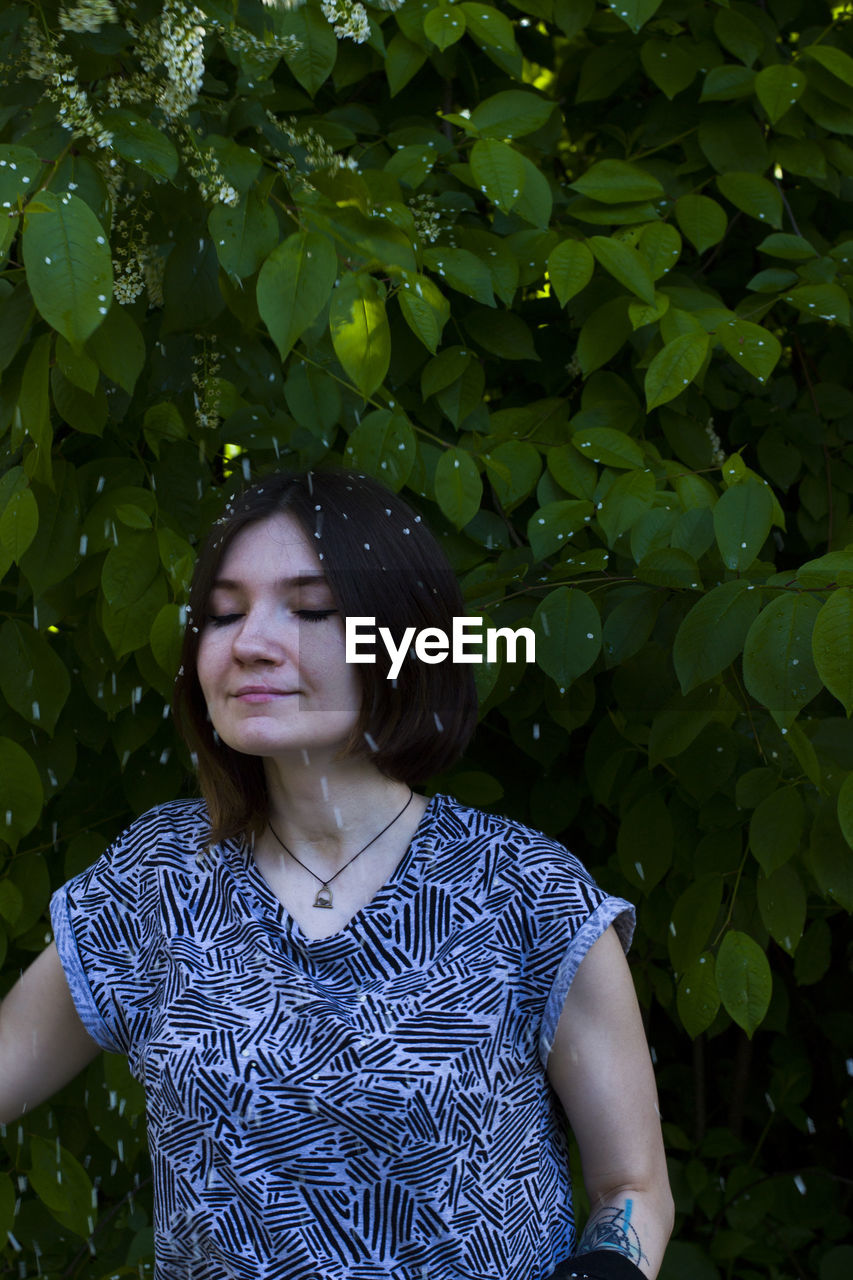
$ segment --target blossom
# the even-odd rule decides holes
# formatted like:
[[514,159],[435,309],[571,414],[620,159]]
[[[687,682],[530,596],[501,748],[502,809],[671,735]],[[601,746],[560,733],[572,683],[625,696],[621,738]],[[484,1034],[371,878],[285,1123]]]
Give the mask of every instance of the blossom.
[[370,29],[367,13],[363,5],[357,0],[323,0],[322,11],[328,22],[333,26],[335,34],[340,38],[348,37],[356,43],[362,43],[369,39]]
[[198,99],[205,71],[203,43],[205,35],[204,14],[195,6],[190,6],[179,0],[165,0],[161,17],[159,54],[166,71],[167,81],[158,95],[158,104],[168,118],[183,114]]
[[59,14],[59,25],[64,30],[78,33],[99,32],[103,24],[110,24],[117,21],[117,15],[111,0],[78,0],[77,4],[68,9],[62,7]]

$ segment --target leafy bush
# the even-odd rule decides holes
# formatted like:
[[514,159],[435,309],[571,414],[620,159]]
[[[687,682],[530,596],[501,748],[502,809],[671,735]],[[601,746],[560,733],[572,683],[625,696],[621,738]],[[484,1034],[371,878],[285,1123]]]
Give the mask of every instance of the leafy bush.
[[[0,940],[7,988],[49,938],[48,893],[91,861],[135,813],[192,789],[191,766],[166,717],[195,542],[236,486],[280,465],[354,464],[407,494],[441,536],[471,604],[492,625],[534,627],[538,662],[477,667],[483,719],[465,763],[435,786],[563,836],[607,887],[640,903],[633,965],[656,1058],[680,1220],[663,1277],[838,1280],[849,1273],[851,1009],[848,912],[853,908],[853,392],[849,384],[853,239],[853,39],[850,7],[809,0],[561,0],[260,3],[256,0],[31,0],[0,12],[0,594]],[[103,1054],[74,1084],[4,1134],[7,1172],[0,1174],[1,1274],[79,1277],[151,1274],[151,1204],[142,1092],[120,1059]]]

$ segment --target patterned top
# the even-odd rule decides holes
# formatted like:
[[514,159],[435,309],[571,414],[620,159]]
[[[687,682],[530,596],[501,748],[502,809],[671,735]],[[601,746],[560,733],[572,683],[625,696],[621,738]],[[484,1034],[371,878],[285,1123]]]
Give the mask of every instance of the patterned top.
[[206,849],[207,814],[201,801],[177,801],[155,808],[134,822],[94,864],[54,893],[51,908],[55,940],[76,1006],[90,1034],[106,1050],[127,1055],[131,1071],[146,1090],[149,1147],[154,1169],[156,1280],[540,1280],[574,1250],[574,1228],[563,1112],[544,1071],[566,992],[587,949],[614,922],[626,949],[633,929],[633,907],[602,892],[576,858],[539,832],[437,794],[430,802],[394,875],[339,934],[310,941],[272,893],[245,844],[234,840]]

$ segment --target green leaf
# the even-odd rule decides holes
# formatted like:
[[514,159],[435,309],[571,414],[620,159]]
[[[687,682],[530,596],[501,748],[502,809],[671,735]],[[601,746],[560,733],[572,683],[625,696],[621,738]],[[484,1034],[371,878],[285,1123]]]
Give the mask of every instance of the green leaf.
[[710,952],[705,952],[685,970],[678,985],[676,996],[678,1014],[684,1028],[693,1039],[710,1027],[717,1015],[720,1005],[720,998],[716,981],[714,955]]
[[279,227],[275,214],[263,194],[255,189],[243,195],[236,206],[216,205],[208,216],[208,226],[218,259],[224,270],[241,279],[253,275],[276,246],[279,238]]
[[743,664],[744,681],[749,693],[768,709],[779,727],[786,729],[792,724],[798,713],[821,689],[821,682],[812,657],[811,642],[814,623],[820,607],[813,597],[801,593],[785,592],[764,608],[752,625],[745,641]]
[[834,899],[848,912],[853,912],[853,862],[847,842],[839,825],[837,803],[828,797],[820,806],[811,830],[809,847],[806,863],[824,897]]
[[337,383],[322,371],[302,362],[291,362],[285,386],[285,396],[289,410],[298,423],[322,439],[339,421],[341,406],[341,396]]
[[629,471],[618,476],[605,495],[597,516],[598,522],[605,534],[608,546],[612,548],[619,537],[634,526],[637,521],[653,504],[655,492],[655,478],[649,469]]
[[644,383],[648,411],[672,400],[692,381],[701,369],[707,355],[709,346],[708,334],[701,333],[688,333],[677,337],[663,347],[652,360],[646,372]]
[[647,75],[666,95],[670,100],[691,84],[699,68],[698,62],[684,41],[674,40],[666,41],[654,38],[646,41],[641,48],[641,60]]
[[[301,335],[318,316],[332,294],[337,274],[337,256],[329,239],[319,233],[297,232],[276,247],[261,267],[257,284],[257,301],[260,314],[283,360]],[[340,286],[348,297],[352,290],[352,276],[346,276]]]
[[803,237],[786,233],[773,233],[766,237],[757,247],[759,251],[787,260],[798,261],[804,261],[818,256],[816,249]]
[[92,1234],[97,1216],[97,1211],[93,1204],[93,1187],[87,1173],[73,1155],[56,1141],[30,1135],[30,1156],[32,1163],[28,1176],[30,1184],[55,1219],[62,1225],[84,1239]]
[[700,254],[721,241],[726,232],[727,222],[725,211],[719,203],[704,195],[688,194],[683,196],[676,202],[675,209],[676,218],[681,229]]
[[441,454],[435,472],[435,483],[436,501],[444,514],[458,529],[468,523],[479,511],[482,498],[482,482],[472,455],[465,450],[452,446]]
[[525,179],[525,168],[521,155],[509,144],[493,139],[481,139],[474,144],[470,156],[471,171],[477,186],[501,211],[508,212],[517,201],[524,187]]
[[636,35],[643,26],[657,11],[660,7],[662,0],[608,0],[609,6]]
[[853,586],[853,550],[848,551],[830,552],[818,558],[806,562],[796,570],[796,581],[805,588],[819,588],[839,586]]
[[717,328],[716,335],[727,353],[760,382],[766,381],[775,367],[782,353],[782,348],[778,339],[765,327],[742,320],[736,319]]
[[177,674],[179,664],[184,631],[183,610],[177,603],[166,603],[158,612],[151,626],[149,637],[149,643],[153,654],[158,664],[168,676],[173,677]]
[[490,307],[495,306],[491,274],[485,264],[470,250],[451,247],[429,248],[424,251],[424,266],[435,272],[454,289]]
[[835,320],[846,325],[850,323],[850,304],[848,296],[839,285],[832,283],[797,286],[784,295],[785,300],[793,305],[804,315],[810,318],[819,318],[825,320]]
[[601,646],[601,620],[595,605],[584,591],[560,586],[543,599],[536,608],[532,623],[536,638],[536,662],[555,682],[560,688],[566,688],[593,665],[599,654]]
[[101,112],[101,122],[113,135],[112,147],[121,157],[160,180],[172,180],[178,174],[179,156],[168,134],[152,124],[142,116],[129,109],[115,108]]
[[385,72],[388,80],[391,97],[395,96],[417,73],[425,63],[427,56],[426,50],[407,38],[399,31],[390,41],[387,47],[385,61]]
[[163,605],[167,603],[168,589],[162,574],[158,573],[139,597],[126,604],[111,606],[106,600],[102,606],[100,619],[103,631],[116,657],[120,658],[129,653],[137,651],[146,647],[152,627]]
[[466,29],[466,23],[465,14],[456,6],[442,5],[427,12],[424,18],[423,27],[425,35],[441,50],[445,50],[462,38]]
[[755,79],[755,92],[768,117],[771,124],[775,124],[797,101],[807,86],[806,77],[802,70],[795,70],[792,66],[781,65],[767,66],[759,71]]
[[147,350],[142,333],[126,309],[114,303],[103,323],[87,342],[87,349],[107,378],[123,388],[128,394],[132,394],[145,364]]
[[284,60],[297,81],[309,95],[314,96],[332,72],[337,58],[338,43],[332,27],[319,8],[307,5],[277,13],[276,18],[277,33],[281,36],[293,35],[296,40],[296,48],[285,53]]
[[548,229],[553,209],[553,193],[547,178],[531,160],[522,154],[521,158],[525,173],[521,194],[514,206],[514,214],[544,231]]
[[671,699],[654,718],[651,725],[648,744],[649,761],[652,766],[663,760],[678,756],[690,746],[714,716],[718,703],[718,693],[715,687],[706,685],[695,689],[685,696],[678,695]]
[[375,476],[397,493],[407,481],[416,459],[416,441],[410,421],[402,411],[396,408],[392,410],[377,410],[365,416],[350,435],[345,452],[345,458],[347,465]]
[[848,86],[853,86],[853,58],[842,50],[828,45],[818,44],[808,46],[801,50],[801,56],[810,58],[818,63]]
[[47,323],[63,335],[75,350],[80,350],[108,313],[112,299],[113,277],[111,254],[103,228],[87,204],[75,195],[58,196],[43,189],[28,203],[24,219],[23,241],[28,285],[38,310]]
[[44,636],[24,622],[8,619],[0,629],[0,687],[8,704],[26,720],[52,734],[57,720],[70,692],[71,684],[68,670]]
[[470,364],[472,357],[470,352],[459,346],[453,346],[443,350],[425,365],[421,377],[421,393],[424,399],[452,385],[463,374]]
[[[682,247],[681,237],[676,229],[670,224],[661,222],[646,225],[640,234],[639,247],[643,260],[647,263],[652,279],[656,281],[669,272],[679,259]],[[656,305],[659,297],[656,293],[655,298]]]
[[478,310],[470,312],[465,319],[466,328],[477,343],[487,351],[505,360],[539,360],[530,330],[520,315],[510,311],[490,311]]
[[620,870],[630,883],[647,895],[663,877],[671,865],[674,845],[673,823],[664,799],[658,792],[649,792],[630,808],[621,821],[617,837],[617,853]]
[[508,54],[519,53],[513,26],[509,19],[497,9],[490,5],[470,2],[465,2],[457,6],[464,13],[468,32],[477,44],[486,50],[499,50]]
[[140,599],[158,574],[160,567],[160,557],[157,539],[152,531],[124,533],[117,544],[108,551],[101,572],[101,585],[104,597],[113,608],[125,607]]
[[529,494],[537,483],[542,469],[542,461],[539,449],[527,442],[511,440],[501,443],[484,455],[492,487],[498,500],[506,512]]
[[769,535],[773,519],[773,499],[770,487],[758,480],[732,486],[722,494],[713,510],[714,531],[723,562],[728,569],[738,572],[745,570],[753,563]]
[[730,665],[741,651],[747,634],[759,611],[761,594],[743,579],[719,584],[699,600],[686,615],[676,633],[673,649],[673,662],[683,694],[717,676]]
[[557,482],[567,493],[592,500],[596,490],[598,474],[595,464],[580,454],[574,443],[554,446],[547,450],[547,464],[548,470]]
[[0,209],[14,209],[23,204],[36,188],[35,184],[42,170],[42,163],[32,149],[25,147],[0,144]]
[[585,377],[607,363],[623,345],[632,332],[628,311],[629,300],[626,296],[614,299],[597,308],[584,323],[578,338],[576,357]]
[[825,686],[843,706],[848,717],[853,713],[853,590],[849,587],[838,587],[821,607],[815,620],[812,642],[812,652],[817,673]]
[[14,851],[22,837],[28,834],[35,826],[41,815],[44,799],[43,789],[39,773],[29,754],[15,742],[5,737],[0,737],[0,830],[3,839]]
[[621,469],[636,469],[642,467],[644,459],[642,450],[635,440],[623,432],[606,427],[592,427],[575,431],[572,443],[579,453],[597,463]]
[[838,817],[841,830],[848,845],[853,849],[853,771],[846,777],[840,789],[838,797]]
[[588,246],[582,241],[564,240],[550,252],[547,263],[547,271],[551,286],[561,306],[565,307],[568,301],[582,291],[592,278],[594,267],[594,258]]
[[772,980],[770,967],[764,952],[750,936],[737,930],[729,930],[721,941],[716,964],[716,982],[724,1007],[734,1022],[745,1030],[750,1039],[765,1017],[772,992]]
[[546,124],[555,108],[555,102],[526,91],[511,89],[492,95],[476,106],[470,117],[470,123],[474,125],[481,137],[503,140],[524,136],[534,132]]
[[436,353],[443,329],[450,317],[450,305],[439,289],[427,276],[415,275],[404,280],[398,298],[402,312],[410,328],[431,352]]
[[29,488],[16,489],[1,505],[0,514],[0,546],[17,564],[31,544],[38,530],[38,508],[35,497]]
[[762,921],[776,942],[790,955],[794,954],[802,936],[806,917],[806,896],[801,879],[793,867],[785,865],[767,877],[759,877],[756,883],[758,905]]
[[616,279],[648,305],[654,305],[655,299],[654,283],[647,263],[642,255],[625,243],[613,237],[594,236],[589,238],[588,244],[598,262]]
[[52,435],[49,396],[49,375],[51,334],[43,333],[32,345],[24,370],[17,408],[21,424],[32,441],[33,453],[26,468],[33,478],[47,484],[52,483],[52,464],[51,457]]
[[673,906],[667,945],[674,972],[683,973],[697,962],[701,956],[716,922],[721,907],[723,880],[718,873],[703,874],[683,891]]
[[749,96],[753,93],[755,77],[753,72],[746,67],[726,63],[721,66],[712,68],[704,78],[699,102],[730,101]]
[[53,465],[53,489],[39,486],[33,490],[38,503],[39,521],[37,534],[21,559],[21,568],[37,599],[53,586],[70,578],[79,560],[79,505],[76,470],[69,464],[56,458]]
[[770,876],[789,861],[799,850],[805,822],[805,811],[799,791],[795,786],[787,786],[773,792],[759,803],[754,812],[750,823],[749,840],[752,853],[764,871],[765,876]]
[[683,549],[671,547],[654,549],[644,556],[636,567],[636,577],[641,581],[655,585],[676,588],[701,589],[702,585],[701,573],[696,559]]
[[783,216],[783,204],[781,194],[768,180],[758,174],[750,172],[728,172],[718,175],[717,185],[722,194],[737,208],[750,216],[777,228],[781,227]]
[[388,370],[391,352],[391,340],[384,298],[379,282],[372,276],[365,273],[344,276],[339,286],[333,291],[330,315],[330,328],[335,353],[345,371],[366,399],[382,384]]
[[760,27],[744,15],[729,8],[724,8],[717,11],[714,20],[714,31],[722,46],[747,65],[751,66],[764,49],[765,39]]
[[608,204],[618,204],[661,199],[665,194],[663,186],[654,176],[637,166],[617,159],[607,159],[594,163],[581,178],[569,184],[570,188],[591,199]]
[[527,524],[527,537],[536,560],[541,560],[566,546],[572,538],[584,531],[585,523],[591,516],[594,509],[592,503],[580,500],[558,500],[543,505],[529,517]]

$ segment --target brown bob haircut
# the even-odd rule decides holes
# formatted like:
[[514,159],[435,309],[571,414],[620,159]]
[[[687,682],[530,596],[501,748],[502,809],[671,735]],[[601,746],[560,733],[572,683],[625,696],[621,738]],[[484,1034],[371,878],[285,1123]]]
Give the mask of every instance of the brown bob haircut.
[[222,561],[234,538],[247,526],[285,512],[294,518],[317,551],[340,616],[369,616],[377,621],[376,663],[358,666],[363,698],[357,723],[338,757],[368,755],[383,774],[412,786],[449,767],[461,756],[477,725],[477,693],[470,667],[448,661],[428,666],[409,653],[396,680],[387,679],[391,661],[377,634],[380,626],[388,627],[398,645],[406,627],[438,627],[450,635],[453,617],[466,614],[461,590],[448,561],[421,519],[398,495],[360,473],[338,469],[272,473],[230,501],[201,550],[194,571],[179,674],[174,687],[173,712],[178,729],[196,759],[200,788],[210,813],[210,843],[261,832],[268,816],[268,796],[262,758],[232,750],[214,734],[197,674],[197,656],[210,598]]

